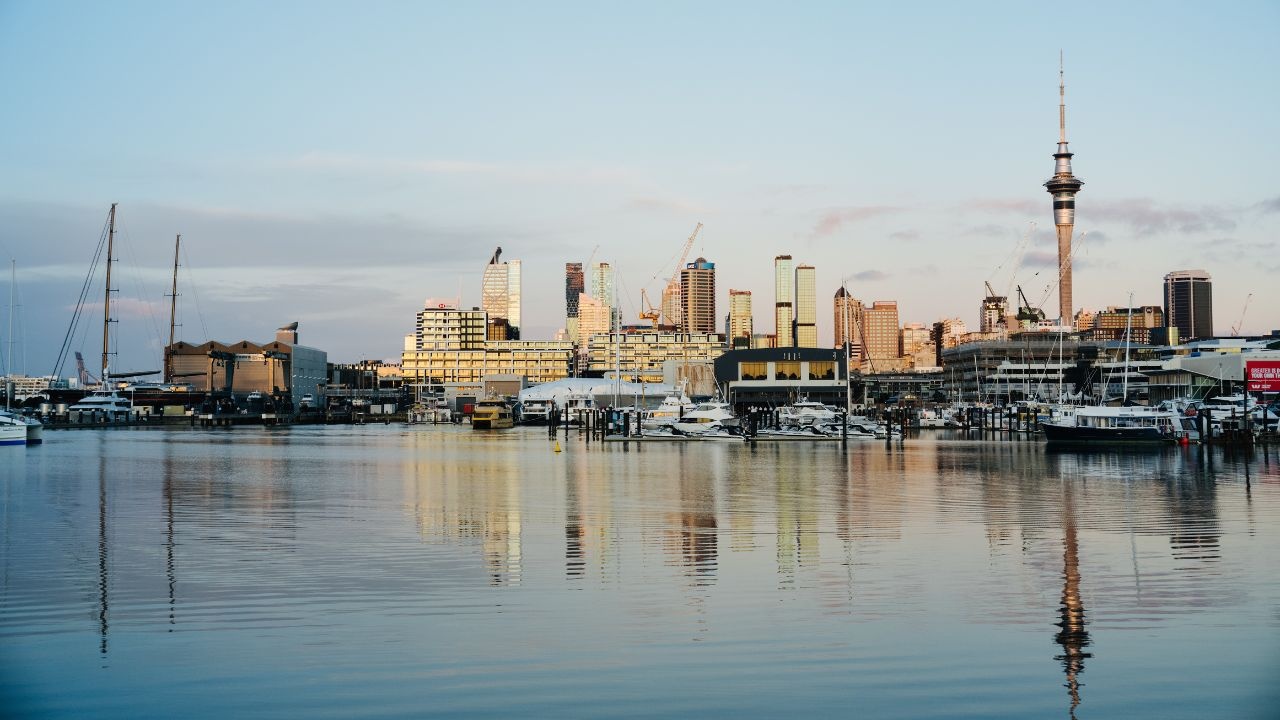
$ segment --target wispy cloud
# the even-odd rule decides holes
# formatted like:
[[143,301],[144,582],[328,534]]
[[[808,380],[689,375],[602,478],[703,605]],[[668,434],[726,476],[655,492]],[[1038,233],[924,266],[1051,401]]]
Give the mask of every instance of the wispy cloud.
[[607,183],[629,185],[638,183],[634,173],[621,168],[585,168],[530,166],[512,164],[446,159],[404,159],[324,151],[311,151],[284,162],[284,167],[303,170],[379,176],[473,176],[524,184],[564,183],[569,184],[592,184]]
[[626,202],[623,209],[627,211],[658,214],[672,214],[686,216],[699,216],[707,214],[708,208],[684,199],[652,196],[644,196],[642,197],[633,197]]
[[1280,212],[1280,196],[1257,203],[1254,207],[1264,213],[1275,213]]
[[845,226],[862,222],[875,218],[902,212],[904,208],[885,205],[870,206],[831,208],[823,211],[811,233],[811,237],[825,237],[833,234]]
[[1188,206],[1163,206],[1148,197],[1116,200],[1100,200],[1092,203],[1088,211],[1090,219],[1123,223],[1142,236],[1174,232],[1184,234],[1193,234],[1213,231],[1220,232],[1231,231],[1236,228],[1233,209],[1214,206],[1203,206],[1196,208]]
[[872,269],[856,273],[850,276],[851,279],[864,282],[873,282],[888,279],[891,275],[878,270]]
[[922,236],[919,231],[911,229],[896,231],[890,234],[889,238],[896,241],[905,242],[913,242],[919,240]]

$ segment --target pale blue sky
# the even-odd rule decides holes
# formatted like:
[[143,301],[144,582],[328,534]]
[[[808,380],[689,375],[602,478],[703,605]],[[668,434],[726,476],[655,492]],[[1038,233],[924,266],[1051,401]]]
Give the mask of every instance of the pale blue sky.
[[[772,257],[785,252],[818,268],[820,337],[831,338],[830,298],[843,277],[862,300],[897,299],[903,322],[958,316],[975,325],[985,279],[1002,291],[1017,282],[1054,316],[1051,201],[1041,184],[1052,172],[1057,129],[1057,49],[1066,52],[1069,139],[1084,188],[1078,199],[1075,297],[1078,307],[1160,302],[1160,278],[1171,269],[1205,268],[1215,277],[1216,328],[1227,333],[1252,291],[1245,331],[1280,329],[1280,184],[1275,180],[1280,11],[1275,3],[1079,4],[1068,16],[1043,3],[853,5],[849,3],[82,3],[0,2],[0,254],[17,260],[22,343],[15,369],[40,374],[50,370],[110,202],[119,202],[123,229],[119,370],[157,366],[173,235],[183,232],[189,267],[182,280],[182,339],[266,340],[278,325],[300,320],[303,342],[329,350],[332,359],[395,358],[424,298],[462,293],[464,304],[479,304],[479,272],[497,244],[525,266],[526,337],[547,337],[563,323],[563,263],[595,256],[620,268],[626,315],[634,316],[641,286],[656,290],[696,222],[707,224],[695,251],[717,263],[721,315],[729,288],[754,290],[758,331],[772,331]],[[1014,281],[1010,258],[1031,221],[1039,225]],[[81,343],[92,357],[96,325]]]

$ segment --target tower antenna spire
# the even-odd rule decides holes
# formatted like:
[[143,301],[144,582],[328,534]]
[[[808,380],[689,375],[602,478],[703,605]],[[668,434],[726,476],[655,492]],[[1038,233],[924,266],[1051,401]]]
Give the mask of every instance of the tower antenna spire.
[[1066,143],[1065,124],[1065,90],[1063,62],[1063,51],[1060,49],[1060,84],[1059,88],[1060,92],[1060,143]]

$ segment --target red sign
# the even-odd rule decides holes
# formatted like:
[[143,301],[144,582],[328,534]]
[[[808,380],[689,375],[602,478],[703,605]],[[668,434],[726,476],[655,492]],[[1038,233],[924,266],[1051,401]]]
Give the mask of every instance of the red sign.
[[1246,361],[1245,372],[1246,388],[1248,392],[1280,392],[1280,361]]

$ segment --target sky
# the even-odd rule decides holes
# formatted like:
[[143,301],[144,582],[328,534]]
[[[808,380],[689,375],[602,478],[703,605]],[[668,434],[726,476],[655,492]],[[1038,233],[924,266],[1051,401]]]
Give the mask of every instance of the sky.
[[1050,178],[1058,133],[1058,61],[1065,54],[1067,130],[1078,178],[1074,295],[1077,309],[1162,303],[1162,277],[1172,270],[1205,269],[1214,277],[1215,331],[1257,334],[1280,328],[1280,153],[1277,142],[1280,6],[1273,2],[1208,4],[1187,2],[1055,4],[407,2],[46,3],[0,0],[0,259],[13,261],[0,283],[5,344],[0,364],[31,375],[51,373],[65,338],[96,367],[101,350],[102,268],[90,280],[84,322],[68,331],[112,202],[119,203],[115,372],[158,369],[166,339],[175,235],[182,235],[177,339],[269,342],[278,327],[298,320],[301,343],[328,351],[331,362],[397,358],[426,298],[460,296],[464,306],[480,305],[480,276],[495,247],[524,264],[524,338],[547,339],[564,323],[564,263],[592,258],[617,267],[623,315],[636,317],[642,287],[655,299],[697,222],[705,225],[691,253],[717,263],[718,315],[727,312],[728,289],[753,290],[756,332],[772,332],[773,257],[781,253],[817,267],[820,340],[832,339],[831,297],[843,282],[862,301],[897,300],[902,323],[959,317],[976,327],[985,283],[1058,314]]

